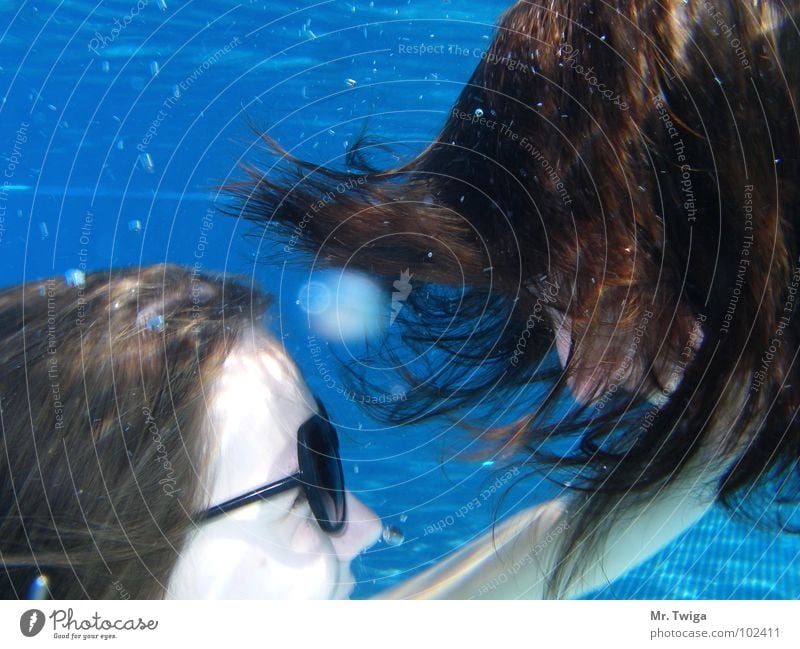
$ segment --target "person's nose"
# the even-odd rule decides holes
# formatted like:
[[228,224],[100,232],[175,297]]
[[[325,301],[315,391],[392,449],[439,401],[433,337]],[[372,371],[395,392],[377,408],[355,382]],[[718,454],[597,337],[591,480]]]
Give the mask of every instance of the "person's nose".
[[374,544],[380,538],[382,531],[382,524],[376,513],[348,491],[346,492],[347,522],[344,532],[340,535],[335,535],[330,538],[340,561],[350,561],[361,552]]

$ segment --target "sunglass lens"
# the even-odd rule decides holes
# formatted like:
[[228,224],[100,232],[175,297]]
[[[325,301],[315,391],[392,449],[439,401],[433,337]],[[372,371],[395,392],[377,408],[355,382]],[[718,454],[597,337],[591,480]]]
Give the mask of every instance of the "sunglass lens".
[[303,477],[310,506],[322,529],[327,532],[338,532],[343,528],[346,516],[343,472],[338,450],[338,441],[332,425],[321,416],[315,416],[301,426],[299,433],[299,451]]

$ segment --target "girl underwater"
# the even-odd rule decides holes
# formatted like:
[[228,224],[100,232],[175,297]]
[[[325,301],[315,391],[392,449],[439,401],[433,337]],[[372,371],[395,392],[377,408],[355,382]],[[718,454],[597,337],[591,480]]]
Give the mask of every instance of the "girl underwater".
[[[265,134],[261,140],[281,159],[268,171],[249,165],[247,179],[229,184],[240,217],[268,227],[277,224],[321,265],[352,268],[390,281],[409,268],[417,282],[397,320],[405,324],[404,342],[430,364],[403,364],[398,372],[408,383],[408,400],[386,405],[383,415],[396,424],[450,415],[563,485],[561,496],[517,515],[436,568],[388,594],[399,597],[568,597],[587,592],[639,563],[692,524],[717,500],[738,511],[762,492],[768,501],[797,502],[800,437],[797,357],[800,319],[795,310],[800,276],[797,212],[800,161],[798,2],[559,1],[516,3],[501,16],[496,34],[434,140],[409,162],[383,170],[370,161],[383,148],[362,137],[340,166],[320,166],[294,157]],[[473,404],[523,401],[525,411],[508,425],[477,414]]]
[[4,598],[282,598],[345,598],[353,588],[350,561],[379,538],[381,527],[373,512],[345,489],[336,432],[289,357],[261,325],[270,299],[252,286],[168,265],[89,273],[78,285],[56,278],[9,287],[0,292],[2,468],[0,472],[0,595]]

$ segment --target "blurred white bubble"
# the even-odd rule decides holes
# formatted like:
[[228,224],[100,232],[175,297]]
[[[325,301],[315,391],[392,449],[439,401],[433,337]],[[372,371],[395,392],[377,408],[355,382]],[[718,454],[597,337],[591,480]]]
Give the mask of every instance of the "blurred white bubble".
[[128,222],[128,227],[129,231],[134,232],[140,232],[142,229],[142,221],[134,219]]
[[317,315],[323,313],[330,307],[331,297],[331,291],[326,284],[318,281],[310,281],[301,287],[297,302],[303,311],[312,315]]
[[301,288],[297,304],[310,316],[312,328],[321,336],[335,340],[344,340],[361,338],[377,331],[381,321],[381,292],[378,286],[362,275],[345,272],[322,273],[318,278],[310,281]]

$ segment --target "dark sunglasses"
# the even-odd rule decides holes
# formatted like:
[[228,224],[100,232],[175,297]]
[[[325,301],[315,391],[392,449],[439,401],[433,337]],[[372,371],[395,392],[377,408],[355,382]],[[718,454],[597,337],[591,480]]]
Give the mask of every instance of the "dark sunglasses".
[[313,514],[322,530],[332,535],[343,531],[346,519],[346,505],[343,470],[339,454],[339,443],[336,431],[330,422],[324,406],[317,400],[318,414],[313,416],[299,427],[297,434],[299,471],[293,475],[258,488],[205,510],[197,516],[198,522],[204,522],[249,504],[257,502],[297,487],[303,488]]

